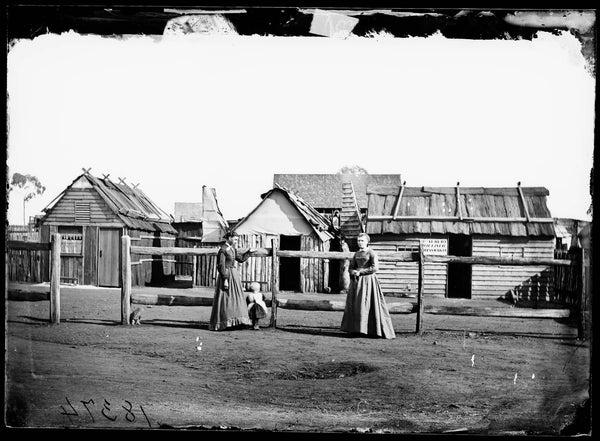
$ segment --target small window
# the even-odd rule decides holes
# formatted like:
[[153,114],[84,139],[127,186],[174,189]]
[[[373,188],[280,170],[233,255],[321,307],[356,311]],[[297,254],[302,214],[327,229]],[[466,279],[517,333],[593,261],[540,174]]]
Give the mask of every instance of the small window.
[[61,234],[61,254],[68,255],[82,255],[83,247],[83,240],[82,227],[58,227],[58,233]]
[[75,222],[80,223],[89,223],[91,218],[90,211],[90,203],[86,202],[75,202],[74,210],[75,214]]

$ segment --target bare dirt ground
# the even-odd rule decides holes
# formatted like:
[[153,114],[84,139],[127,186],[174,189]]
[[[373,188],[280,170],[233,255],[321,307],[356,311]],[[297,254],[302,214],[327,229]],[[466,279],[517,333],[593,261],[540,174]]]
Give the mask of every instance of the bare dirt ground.
[[[521,319],[425,314],[423,336],[414,334],[416,314],[393,314],[396,340],[352,338],[339,331],[342,313],[279,309],[277,329],[268,328],[268,317],[260,330],[207,331],[210,307],[144,306],[141,326],[120,326],[120,289],[64,287],[61,291],[61,324],[49,325],[49,301],[6,301],[6,425],[16,427],[56,427],[142,429],[150,428],[319,432],[515,434],[566,435],[589,432],[590,343],[577,340],[576,324],[570,319]],[[288,294],[299,297],[344,300],[342,295]],[[212,290],[186,290],[187,294],[211,296]],[[136,288],[150,293],[157,288]]]

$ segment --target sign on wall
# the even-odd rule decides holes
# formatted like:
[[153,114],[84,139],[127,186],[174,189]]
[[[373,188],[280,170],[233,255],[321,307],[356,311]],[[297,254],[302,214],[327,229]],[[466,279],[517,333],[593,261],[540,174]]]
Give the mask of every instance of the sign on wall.
[[444,238],[442,239],[421,239],[420,242],[421,248],[424,254],[433,255],[448,255],[448,240]]

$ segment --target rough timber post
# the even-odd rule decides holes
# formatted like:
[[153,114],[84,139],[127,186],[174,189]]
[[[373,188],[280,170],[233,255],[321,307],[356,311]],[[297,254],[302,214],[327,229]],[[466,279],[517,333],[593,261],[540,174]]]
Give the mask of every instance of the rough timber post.
[[53,324],[60,324],[60,292],[61,254],[61,235],[57,233],[54,233],[51,238],[51,265],[50,288],[50,322]]
[[277,243],[277,239],[272,239],[272,257],[271,280],[271,289],[272,293],[271,306],[271,312],[270,327],[276,328],[277,312],[277,278],[278,270]]
[[131,294],[131,255],[130,251],[131,247],[131,238],[127,235],[123,235],[121,238],[121,274],[122,278],[121,285],[121,324],[126,325],[130,324]]
[[580,251],[580,290],[579,309],[578,314],[579,318],[578,325],[578,339],[587,340],[590,338],[591,325],[590,312],[591,308],[592,282],[592,263],[591,259],[592,255],[592,250],[588,241],[582,240],[582,247]]
[[418,267],[419,265],[418,276],[418,285],[417,306],[417,310],[416,333],[422,336],[423,330],[423,296],[424,274],[424,259],[423,250],[420,244],[419,247],[419,260]]

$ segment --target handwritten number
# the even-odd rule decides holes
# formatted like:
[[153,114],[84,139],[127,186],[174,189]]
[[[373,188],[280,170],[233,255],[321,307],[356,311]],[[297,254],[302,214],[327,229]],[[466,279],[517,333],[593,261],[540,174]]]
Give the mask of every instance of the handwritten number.
[[110,407],[109,409],[110,403],[105,398],[104,401],[104,406],[102,410],[102,415],[106,418],[112,421],[115,421],[117,417],[115,416],[112,418],[105,413],[105,411],[110,411]]
[[[126,413],[125,417],[127,421],[131,422],[135,421],[135,415],[131,412],[132,408],[132,405],[130,401],[124,400],[128,407],[122,406],[121,407],[126,410],[127,413]],[[130,416],[131,414],[131,418],[130,420]]]
[[141,404],[140,406],[139,406],[149,426],[150,428],[151,426],[151,424]]
[[95,420],[90,410],[87,405],[90,404],[95,404],[92,398],[88,401],[84,401],[82,400],[80,401],[84,406],[88,412],[92,420],[92,422],[95,422]]
[[68,397],[65,397],[69,407],[71,408],[73,412],[69,413],[65,408],[65,407],[61,405],[60,407],[62,408],[63,412],[61,412],[61,414],[66,415],[69,419],[72,424],[73,421],[71,417],[72,416],[78,416],[78,412],[76,410],[72,405],[69,400]]

